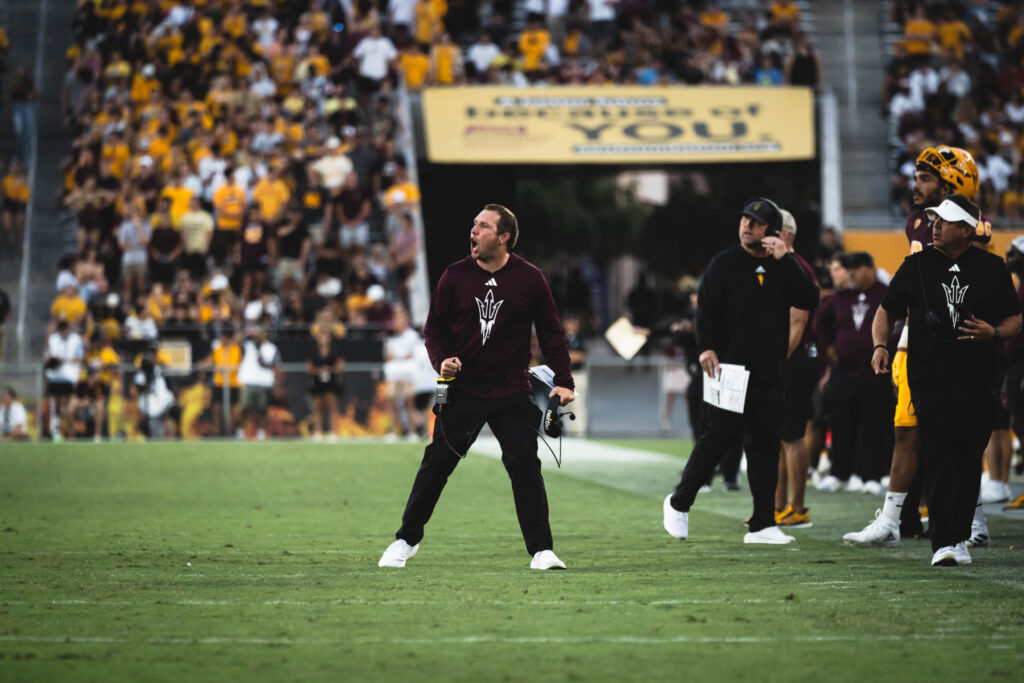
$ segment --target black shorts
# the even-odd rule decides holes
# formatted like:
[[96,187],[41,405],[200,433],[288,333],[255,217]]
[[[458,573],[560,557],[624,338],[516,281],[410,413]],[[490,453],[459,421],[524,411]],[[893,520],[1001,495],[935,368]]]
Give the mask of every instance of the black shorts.
[[[212,389],[211,403],[223,404],[223,386],[213,386]],[[240,396],[240,389],[237,387],[229,387],[229,404],[234,405],[238,403]]]
[[26,204],[20,201],[4,198],[3,201],[3,210],[15,214],[24,214],[26,209]]
[[806,348],[800,346],[786,363],[784,380],[785,402],[785,413],[781,440],[786,441],[795,441],[804,437],[807,423],[812,414],[812,397],[817,381],[817,359],[808,357]]
[[422,411],[432,404],[435,394],[434,390],[427,392],[423,392],[415,394],[414,399],[414,405],[416,409]]
[[48,382],[47,387],[47,395],[54,397],[64,397],[71,396],[73,391],[73,384],[69,382]]
[[338,390],[336,383],[332,380],[327,382],[316,380],[311,383],[311,394],[314,396],[326,395],[331,394],[336,394]]

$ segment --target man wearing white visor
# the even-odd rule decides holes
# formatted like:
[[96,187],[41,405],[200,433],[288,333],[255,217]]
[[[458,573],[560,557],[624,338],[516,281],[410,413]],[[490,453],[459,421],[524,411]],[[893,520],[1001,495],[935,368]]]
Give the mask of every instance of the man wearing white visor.
[[1002,259],[981,249],[972,249],[970,239],[980,221],[980,209],[962,194],[951,194],[938,206],[926,211],[935,219],[932,225],[933,244],[906,258],[897,272],[875,316],[872,328],[874,347],[871,364],[876,374],[890,371],[887,344],[895,320],[910,316],[908,380],[921,435],[921,456],[925,465],[925,496],[929,509],[934,566],[957,566],[972,562],[967,546],[980,480],[982,455],[991,431],[997,394],[994,379],[1000,341],[1021,331],[1021,311],[1009,272]]

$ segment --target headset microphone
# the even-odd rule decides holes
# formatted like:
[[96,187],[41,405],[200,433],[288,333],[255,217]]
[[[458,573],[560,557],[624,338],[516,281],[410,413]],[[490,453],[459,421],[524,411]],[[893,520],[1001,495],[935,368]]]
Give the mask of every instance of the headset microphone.
[[564,415],[568,415],[571,421],[576,419],[575,414],[569,411],[559,412],[560,402],[560,397],[556,395],[550,397],[547,408],[544,414],[543,426],[545,434],[552,438],[560,438],[564,429],[560,418]]

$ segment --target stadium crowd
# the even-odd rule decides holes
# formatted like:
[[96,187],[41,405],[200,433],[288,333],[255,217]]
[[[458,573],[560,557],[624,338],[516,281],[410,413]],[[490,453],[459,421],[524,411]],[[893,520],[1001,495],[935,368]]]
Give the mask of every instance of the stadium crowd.
[[1024,10],[1018,3],[900,0],[892,3],[892,20],[902,27],[902,37],[895,43],[886,74],[882,100],[890,126],[890,140],[894,161],[892,181],[894,212],[906,213],[910,211],[908,187],[912,179],[915,159],[923,149],[938,143],[954,145],[969,150],[977,161],[981,182],[978,202],[987,215],[1004,218],[1006,223],[1018,223],[1024,215],[1024,174],[1021,167],[1024,142]]
[[[212,434],[422,432],[425,426],[414,397],[418,380],[400,363],[397,380],[376,384],[380,371],[350,371],[361,363],[402,360],[390,357],[393,337],[409,337],[401,325],[421,243],[416,227],[421,197],[397,145],[401,125],[395,110],[395,88],[468,83],[624,83],[817,84],[821,69],[811,45],[799,31],[799,9],[789,0],[719,3],[528,1],[525,27],[514,26],[512,2],[464,3],[441,0],[233,2],[229,0],[81,1],[77,7],[61,101],[65,122],[75,138],[64,167],[63,207],[76,226],[77,249],[59,262],[47,375],[50,417],[42,431],[54,437],[90,435],[94,438],[151,430],[138,400],[153,387],[151,373],[135,373],[152,359],[170,391],[147,406],[169,418],[159,433]],[[234,373],[262,332],[279,346],[271,396],[257,399]],[[306,366],[305,396],[337,396],[312,399],[319,417],[297,428],[295,397],[289,398],[281,362]],[[4,183],[4,231],[17,240],[17,208],[27,202],[23,165],[14,162]],[[181,377],[154,348],[171,340],[186,341],[196,371]],[[278,409],[281,421],[265,426],[238,403]],[[332,353],[339,357],[329,393],[321,381]],[[325,330],[332,337],[329,351],[317,340]]]

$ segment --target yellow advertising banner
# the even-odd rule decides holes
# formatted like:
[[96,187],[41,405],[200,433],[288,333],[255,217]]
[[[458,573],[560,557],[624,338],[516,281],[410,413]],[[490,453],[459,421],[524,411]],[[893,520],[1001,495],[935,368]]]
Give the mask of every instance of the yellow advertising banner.
[[429,160],[442,163],[465,163],[640,164],[781,161],[811,159],[815,154],[814,101],[811,89],[796,87],[619,87],[568,86],[537,88],[481,87],[429,88],[423,94],[423,111]]

